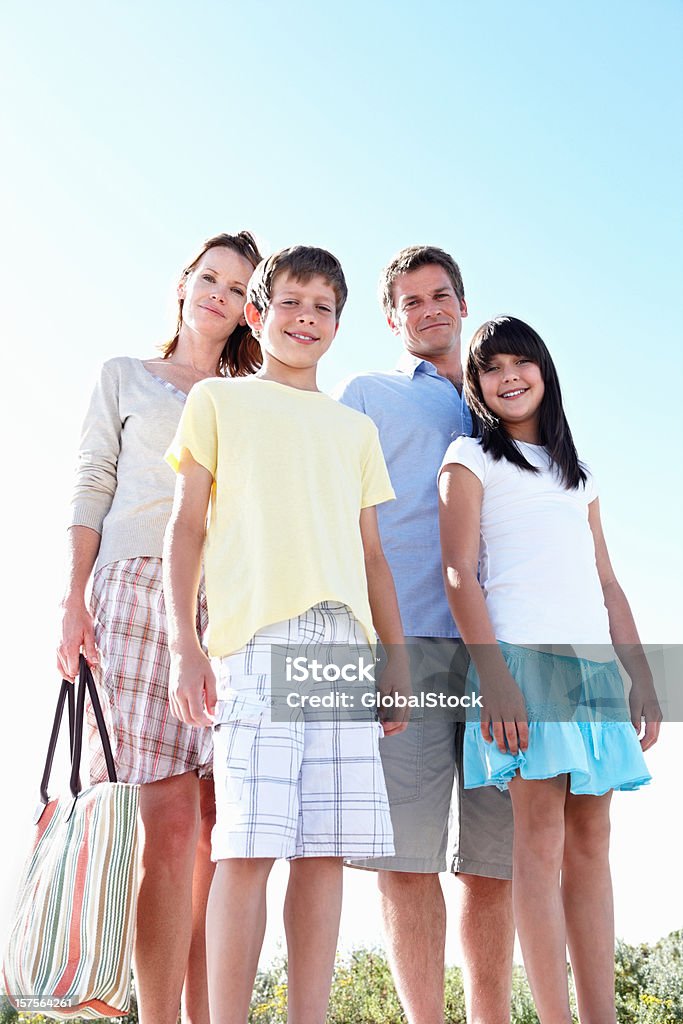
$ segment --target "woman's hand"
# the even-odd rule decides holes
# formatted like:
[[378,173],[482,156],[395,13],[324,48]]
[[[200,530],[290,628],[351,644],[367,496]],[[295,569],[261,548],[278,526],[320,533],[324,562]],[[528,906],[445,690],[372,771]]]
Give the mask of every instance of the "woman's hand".
[[99,664],[99,654],[95,643],[93,618],[89,612],[82,597],[65,599],[62,606],[61,638],[57,650],[57,667],[62,677],[73,681],[79,673],[79,655],[81,648],[88,664],[92,669]]
[[514,755],[521,751],[526,751],[528,747],[528,722],[525,702],[522,692],[508,671],[481,683],[481,694],[483,706],[481,718],[481,729],[484,740],[489,743],[494,741],[502,753],[509,752]]

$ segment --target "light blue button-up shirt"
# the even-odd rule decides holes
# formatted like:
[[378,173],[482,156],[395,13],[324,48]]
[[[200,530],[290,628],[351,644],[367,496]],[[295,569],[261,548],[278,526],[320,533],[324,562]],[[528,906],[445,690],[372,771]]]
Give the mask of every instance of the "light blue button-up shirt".
[[394,577],[405,636],[453,637],[458,635],[446,600],[442,576],[438,516],[437,474],[447,447],[458,436],[471,433],[472,422],[469,410],[453,384],[438,374],[433,364],[405,352],[394,371],[365,373],[346,379],[333,393],[341,402],[366,414],[375,422],[397,500],[378,506],[378,519],[383,547]]

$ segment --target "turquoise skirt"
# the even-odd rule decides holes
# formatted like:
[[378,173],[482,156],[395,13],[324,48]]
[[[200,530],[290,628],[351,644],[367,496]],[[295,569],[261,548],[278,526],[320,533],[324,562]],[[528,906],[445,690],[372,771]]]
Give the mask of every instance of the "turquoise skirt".
[[[496,744],[484,741],[478,712],[474,711],[468,716],[464,744],[464,777],[466,790],[491,785],[505,791],[510,779],[519,774],[522,778],[537,780],[569,775],[571,794],[603,795],[610,790],[634,790],[651,781],[635,729],[631,723],[622,680],[616,662],[598,662],[548,653],[500,642],[500,647],[510,672],[524,695],[529,723],[529,743],[526,752],[501,753]],[[479,693],[479,677],[472,662],[468,674],[468,688]]]

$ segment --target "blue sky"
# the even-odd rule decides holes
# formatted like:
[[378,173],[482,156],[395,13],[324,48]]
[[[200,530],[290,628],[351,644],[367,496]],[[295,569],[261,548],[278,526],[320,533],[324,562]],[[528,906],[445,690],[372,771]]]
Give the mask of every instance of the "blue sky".
[[[578,449],[598,474],[607,538],[617,570],[649,643],[681,643],[679,393],[676,344],[681,316],[683,134],[681,130],[683,7],[673,0],[554,3],[496,0],[473,3],[274,3],[82,2],[51,6],[43,1],[6,11],[0,57],[4,87],[3,238],[1,261],[5,318],[5,421],[12,433],[5,461],[12,532],[7,554],[4,627],[9,690],[3,749],[37,758],[52,709],[52,641],[62,580],[63,526],[79,423],[98,364],[113,354],[147,355],[172,332],[175,279],[203,238],[220,230],[253,229],[266,250],[299,241],[330,247],[345,265],[351,293],[340,331],[320,375],[326,389],[348,373],[391,366],[399,354],[375,301],[378,270],[400,246],[420,242],[442,245],[461,262],[469,308],[465,337],[490,315],[509,311],[537,327],[556,358]],[[673,798],[673,758],[679,733],[673,727],[649,760],[657,779],[650,792],[621,797],[614,812],[618,926],[632,939],[653,938],[681,923],[672,910],[673,838],[663,810]],[[635,904],[628,898],[634,854],[658,870],[658,898]],[[33,777],[18,782],[8,805],[21,839],[23,806],[31,807]],[[364,931],[355,921],[346,930],[353,940]]]

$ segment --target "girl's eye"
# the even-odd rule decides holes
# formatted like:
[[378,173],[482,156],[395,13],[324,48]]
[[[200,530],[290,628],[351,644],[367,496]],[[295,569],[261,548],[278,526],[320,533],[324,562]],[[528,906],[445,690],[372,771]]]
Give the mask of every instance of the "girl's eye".
[[490,365],[485,367],[479,372],[485,374],[486,374],[490,372],[495,369],[496,369],[496,367],[492,365]]

